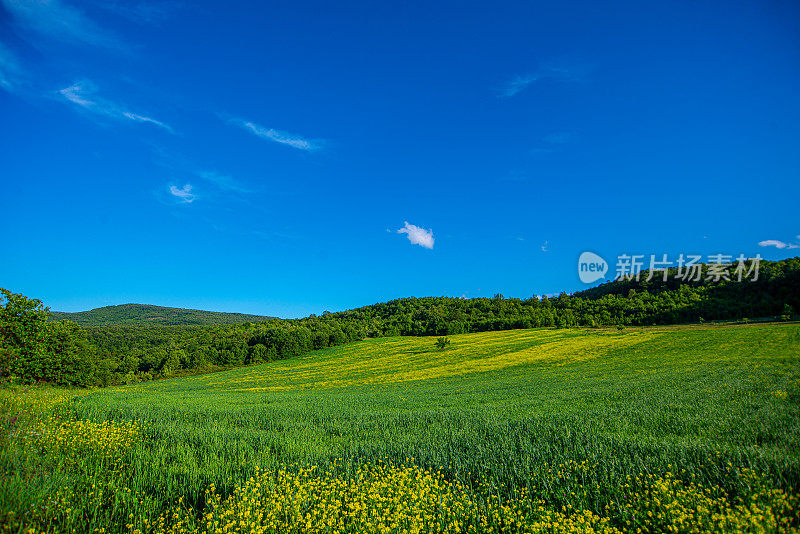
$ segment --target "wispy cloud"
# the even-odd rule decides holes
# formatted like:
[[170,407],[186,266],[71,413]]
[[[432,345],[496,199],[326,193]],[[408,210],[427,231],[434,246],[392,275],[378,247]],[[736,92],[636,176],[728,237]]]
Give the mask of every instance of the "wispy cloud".
[[531,74],[527,75],[519,75],[507,82],[500,92],[501,96],[508,98],[512,97],[524,90],[531,84],[540,79],[540,75],[534,75]]
[[0,0],[5,9],[12,15],[14,21],[26,30],[34,32],[46,38],[109,48],[121,48],[121,42],[114,34],[100,27],[82,11],[58,0]]
[[[800,248],[800,245],[790,243],[786,243],[778,240],[765,240],[758,243],[759,246],[764,247],[768,247],[773,246],[779,249],[793,249]],[[799,240],[800,236],[797,236]]]
[[292,134],[271,128],[267,128],[246,120],[236,118],[232,118],[227,121],[263,139],[282,144],[298,149],[311,152],[321,148],[321,142],[317,140],[310,140],[298,135]]
[[142,123],[148,123],[156,126],[174,134],[174,130],[168,125],[150,117],[128,111],[116,103],[95,96],[96,88],[91,82],[85,80],[77,82],[70,86],[59,90],[59,94],[68,101],[82,108],[95,114],[121,120],[125,120]]
[[93,101],[83,96],[88,92],[93,92],[94,87],[89,85],[87,82],[77,82],[73,85],[60,90],[58,91],[63,97],[72,102],[87,109],[96,110],[103,113],[102,107]]
[[124,117],[134,121],[139,122],[149,123],[155,125],[164,129],[171,133],[175,133],[171,127],[164,123],[155,119],[126,111],[121,113]]
[[211,183],[221,190],[239,193],[248,193],[252,191],[246,187],[232,177],[228,175],[221,174],[214,171],[200,171],[195,174],[201,178]]
[[541,247],[540,247],[542,252],[549,252],[550,250],[549,240],[548,242],[547,239]]
[[403,228],[398,229],[396,233],[405,233],[412,244],[416,244],[428,249],[433,249],[434,243],[434,239],[432,230],[426,230],[415,225],[410,224],[406,221]]
[[179,199],[181,203],[192,203],[195,199],[195,195],[191,192],[193,187],[189,184],[185,184],[181,189],[175,185],[170,185],[169,190],[170,194]]
[[585,71],[584,67],[577,65],[568,65],[565,63],[556,63],[555,62],[540,66],[536,71],[515,76],[507,82],[499,89],[498,94],[502,98],[511,98],[525,90],[535,83],[546,80],[567,81],[580,79],[583,75]]

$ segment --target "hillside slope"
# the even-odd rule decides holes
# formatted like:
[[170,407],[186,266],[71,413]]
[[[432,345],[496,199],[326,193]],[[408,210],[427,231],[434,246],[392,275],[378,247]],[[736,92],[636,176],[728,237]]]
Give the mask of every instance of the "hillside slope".
[[85,327],[94,326],[108,326],[117,325],[122,326],[156,324],[161,325],[212,325],[235,324],[268,320],[270,317],[237,313],[215,312],[190,309],[174,308],[140,304],[124,304],[98,308],[82,312],[51,312],[52,320],[69,320]]

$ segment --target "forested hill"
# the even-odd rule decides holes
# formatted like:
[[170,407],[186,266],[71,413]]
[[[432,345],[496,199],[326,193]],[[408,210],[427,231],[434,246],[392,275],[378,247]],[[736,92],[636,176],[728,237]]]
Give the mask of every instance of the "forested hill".
[[237,313],[215,312],[190,309],[174,308],[140,304],[124,304],[98,308],[88,311],[71,313],[67,312],[50,312],[51,320],[68,320],[85,327],[108,326],[146,325],[150,324],[179,326],[186,325],[221,325],[263,321],[271,318],[264,316],[252,315]]
[[[446,297],[404,298],[346,311],[288,320],[263,317],[130,305],[93,310],[82,323],[103,325],[81,327],[70,321],[48,321],[48,311],[40,301],[0,289],[0,382],[5,376],[25,382],[41,381],[82,386],[132,382],[238,366],[299,356],[314,350],[368,338],[395,336],[444,336],[452,334],[543,327],[619,327],[718,321],[792,320],[800,309],[800,257],[776,262],[762,261],[757,280],[716,279],[711,266],[703,266],[697,281],[679,280],[673,271],[666,282],[645,272],[638,280],[614,281],[570,295],[564,293],[555,297],[506,298],[499,294],[492,298],[465,299]],[[83,314],[68,314],[72,320]]]

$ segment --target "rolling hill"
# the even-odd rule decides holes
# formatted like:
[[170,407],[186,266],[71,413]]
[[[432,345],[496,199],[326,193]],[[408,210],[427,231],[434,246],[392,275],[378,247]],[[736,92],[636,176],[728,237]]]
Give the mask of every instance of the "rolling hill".
[[125,304],[97,308],[82,312],[51,312],[51,319],[56,320],[70,320],[83,327],[98,326],[122,326],[156,324],[161,325],[220,325],[264,321],[270,319],[270,317],[237,313],[215,312],[190,309],[174,308],[140,304]]

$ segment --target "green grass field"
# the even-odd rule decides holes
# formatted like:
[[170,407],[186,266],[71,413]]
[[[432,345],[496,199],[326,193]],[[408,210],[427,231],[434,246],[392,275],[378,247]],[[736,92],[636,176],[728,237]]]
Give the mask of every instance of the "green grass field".
[[[550,531],[582,528],[690,532],[693,524],[700,530],[735,531],[750,528],[754,532],[798,529],[797,502],[800,487],[800,327],[796,324],[660,327],[624,330],[552,330],[551,328],[451,336],[452,345],[440,353],[434,349],[435,338],[380,338],[312,353],[296,358],[208,375],[181,378],[80,393],[38,392],[6,399],[7,427],[2,444],[1,516],[10,532],[33,526],[44,531],[223,530],[226,505],[230,515],[245,514],[232,498],[266,510],[269,500],[283,494],[280,506],[294,506],[298,489],[365,480],[359,469],[431,469],[456,496],[443,497],[415,523],[394,507],[386,525],[376,519],[359,523],[336,495],[304,494],[293,519],[286,513],[280,532]],[[326,498],[334,499],[343,518],[333,531],[317,514]],[[81,439],[64,421],[107,423],[105,429],[82,429],[82,436],[97,434],[95,441]],[[243,496],[250,476],[273,490],[248,501]],[[266,518],[258,530],[252,516],[226,531],[271,531]],[[398,502],[416,502],[427,494],[417,482]],[[63,436],[43,441],[44,425],[59,425]],[[380,471],[381,480],[399,480],[397,473]],[[136,420],[138,428],[126,434],[122,424]],[[449,513],[442,512],[442,498],[453,498]],[[299,478],[287,483],[279,472],[294,473]],[[156,517],[181,501],[161,522]],[[315,466],[314,475],[303,474],[302,466]],[[11,423],[12,412],[23,416]]]

